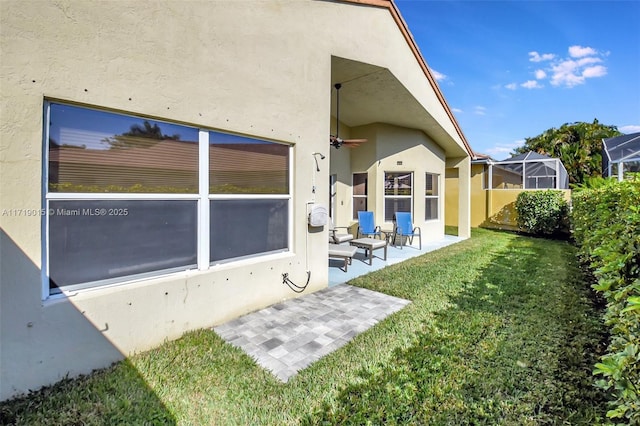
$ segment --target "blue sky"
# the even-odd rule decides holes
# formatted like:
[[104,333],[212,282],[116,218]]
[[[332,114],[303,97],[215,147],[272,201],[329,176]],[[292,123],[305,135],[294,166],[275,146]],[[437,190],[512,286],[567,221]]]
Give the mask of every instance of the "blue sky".
[[523,144],[525,138],[537,136],[547,129],[574,122],[592,122],[596,117],[601,124],[617,126],[622,133],[640,132],[640,1],[459,1],[395,0],[402,15],[474,151],[489,154],[499,160],[509,157],[514,148]]

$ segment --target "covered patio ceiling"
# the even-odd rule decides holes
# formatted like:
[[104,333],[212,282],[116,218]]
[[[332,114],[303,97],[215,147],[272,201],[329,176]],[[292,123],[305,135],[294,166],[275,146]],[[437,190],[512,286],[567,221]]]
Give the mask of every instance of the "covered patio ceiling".
[[[421,130],[445,150],[447,157],[458,157],[466,155],[465,149],[457,143],[452,138],[432,116],[390,71],[386,68],[334,56],[332,60],[332,77],[331,85],[332,93],[331,114],[335,117],[336,109],[336,99],[334,86],[337,82],[342,84],[340,91],[340,121],[350,127],[355,127],[375,123],[384,123],[397,126]],[[350,136],[357,139],[357,133]]]

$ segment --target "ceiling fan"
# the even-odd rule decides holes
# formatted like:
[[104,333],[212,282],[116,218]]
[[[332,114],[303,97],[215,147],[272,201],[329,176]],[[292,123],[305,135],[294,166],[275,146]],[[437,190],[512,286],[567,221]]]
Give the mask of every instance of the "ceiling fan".
[[339,128],[339,107],[340,103],[339,98],[339,92],[341,87],[341,83],[336,83],[334,86],[336,90],[336,135],[330,135],[330,145],[337,149],[344,145],[351,148],[359,146],[362,143],[367,142],[367,139],[343,139],[338,136]]

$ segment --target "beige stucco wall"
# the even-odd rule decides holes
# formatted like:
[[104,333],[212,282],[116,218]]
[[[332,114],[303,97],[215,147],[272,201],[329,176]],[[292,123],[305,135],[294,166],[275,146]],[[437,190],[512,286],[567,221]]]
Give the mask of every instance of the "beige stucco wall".
[[471,169],[471,207],[472,205],[471,214],[471,227],[479,227],[486,221],[489,216],[487,210],[488,206],[487,199],[487,191],[483,189],[484,169],[484,165],[480,164],[472,164]]
[[[353,221],[351,215],[352,183],[351,154],[353,149],[345,146],[338,149],[331,147],[326,150],[327,153],[326,160],[330,168],[330,174],[336,176],[335,194],[334,201],[335,204],[334,209],[334,225],[342,227],[348,227],[352,225]],[[339,130],[339,134],[341,138],[346,139],[350,138],[350,129],[342,123]],[[335,117],[331,116],[331,134],[335,134]]]
[[[413,205],[413,217],[416,226],[420,226],[424,237],[424,241],[440,239],[444,234],[444,207],[441,202],[439,220],[424,221],[425,211],[424,199],[425,187],[425,172],[440,174],[440,193],[444,193],[444,177],[445,157],[442,149],[419,130],[402,128],[379,123],[351,129],[353,133],[369,141],[355,148],[331,149],[332,163],[332,172],[339,175],[338,181],[351,182],[351,174],[367,172],[368,176],[368,210],[374,211],[376,224],[387,230],[393,230],[393,222],[384,220],[384,172],[414,172]],[[351,188],[349,187],[340,193],[337,207],[340,224],[346,226],[355,224],[357,220],[352,219],[352,197]],[[339,167],[332,161],[335,157],[340,158]],[[348,166],[344,161],[344,157],[351,160]]]
[[487,210],[487,216],[479,226],[511,230],[517,230],[517,213],[515,209],[515,202],[518,195],[524,190],[518,189],[500,189],[496,190],[483,190],[486,202]]
[[[68,297],[43,300],[41,271],[42,255],[41,217],[22,215],[1,215],[0,314],[0,399],[53,382],[67,375],[87,373],[131,353],[147,349],[194,328],[209,327],[236,316],[296,296],[281,282],[284,271],[296,282],[306,281],[306,270],[312,271],[308,292],[327,286],[326,232],[308,233],[306,224],[307,202],[313,199],[328,204],[328,163],[324,160],[316,174],[311,152],[328,153],[331,58],[332,54],[385,67],[459,140],[441,105],[430,88],[387,9],[317,1],[191,2],[4,1],[0,3],[1,91],[0,209],[39,210],[42,206],[43,99],[63,100],[203,127],[251,135],[293,145],[293,211],[291,252],[216,266],[204,271],[189,271],[114,286],[76,292]],[[382,127],[376,130],[374,147],[384,150],[382,141],[397,140],[397,148],[360,169],[369,171],[376,185],[382,184],[383,171],[429,168],[444,175],[443,153],[423,134]],[[443,231],[440,223],[424,224],[423,233],[434,237]],[[330,161],[344,161],[340,168],[359,170],[352,157],[341,160],[332,152]],[[423,179],[416,179],[415,194],[424,194]],[[398,169],[395,163],[402,153],[405,164]],[[315,195],[310,192],[313,179],[317,182]],[[383,200],[373,200],[381,209]],[[415,217],[424,217],[418,207]]]
[[447,168],[445,172],[445,225],[450,226],[457,226],[458,220],[458,207],[459,181],[459,173],[458,169],[452,168]]

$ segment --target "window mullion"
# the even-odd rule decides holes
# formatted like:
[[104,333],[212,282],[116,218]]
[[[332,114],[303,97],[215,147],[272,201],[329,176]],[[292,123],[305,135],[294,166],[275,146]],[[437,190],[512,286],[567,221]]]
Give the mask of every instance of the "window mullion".
[[209,190],[209,132],[201,130],[199,132],[199,189],[198,212],[198,246],[197,251],[198,255],[197,260],[199,270],[208,270],[210,262],[210,213]]
[[[49,203],[47,199],[49,182],[49,145],[50,131],[48,123],[50,123],[50,104],[45,101],[43,135],[44,133],[43,148],[43,185],[42,192],[44,195],[42,202],[42,207],[47,213],[49,210]],[[42,291],[42,300],[46,299],[50,296],[49,281],[49,214],[42,215],[41,231],[43,236],[41,249],[42,257],[41,279]]]

